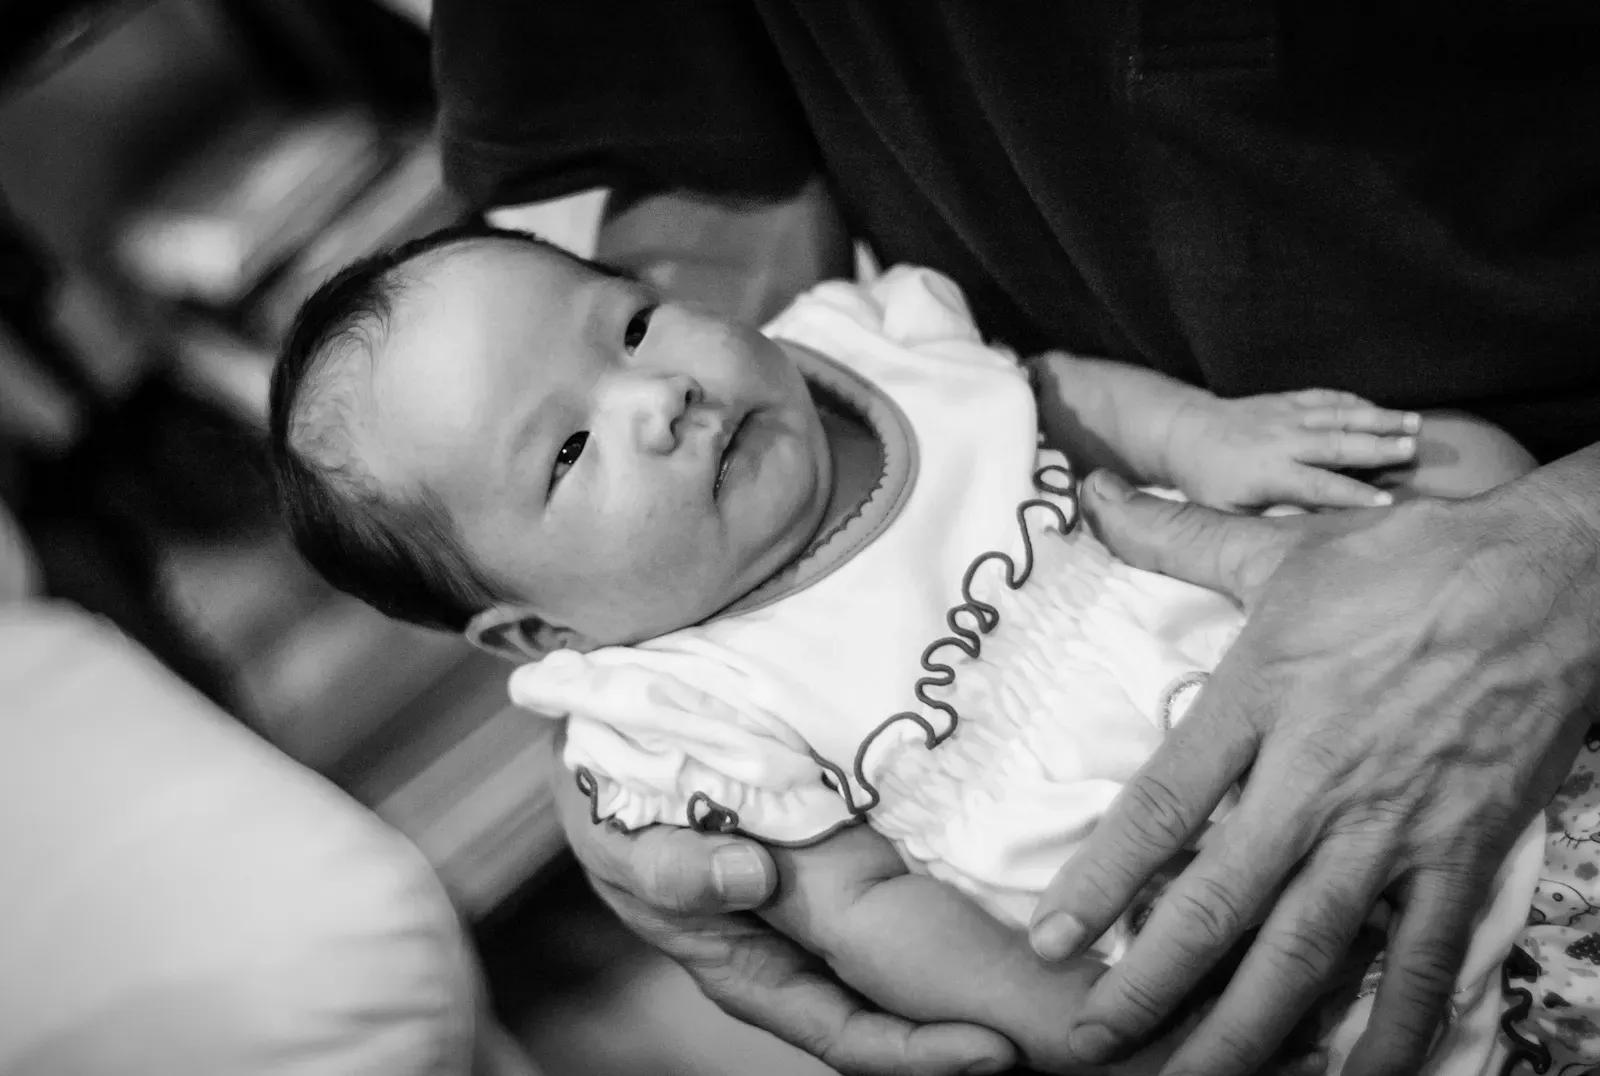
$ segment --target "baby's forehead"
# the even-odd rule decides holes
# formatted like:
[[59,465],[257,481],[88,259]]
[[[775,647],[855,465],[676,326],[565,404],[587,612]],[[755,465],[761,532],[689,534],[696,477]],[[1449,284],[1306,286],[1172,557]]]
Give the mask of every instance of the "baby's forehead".
[[471,276],[477,285],[509,284],[529,272],[571,280],[581,280],[617,274],[615,270],[593,263],[559,247],[532,236],[489,235],[464,237],[421,254],[399,268],[413,283],[422,284]]

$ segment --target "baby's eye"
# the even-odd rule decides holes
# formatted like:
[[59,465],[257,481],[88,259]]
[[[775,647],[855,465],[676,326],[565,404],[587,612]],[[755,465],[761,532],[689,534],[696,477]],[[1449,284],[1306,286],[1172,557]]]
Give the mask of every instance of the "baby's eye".
[[552,485],[561,479],[580,457],[587,442],[589,435],[586,431],[572,435],[563,443],[556,456],[552,480]]
[[642,308],[630,318],[625,328],[624,338],[623,342],[626,350],[631,353],[642,343],[648,331],[651,318],[655,309],[654,305]]

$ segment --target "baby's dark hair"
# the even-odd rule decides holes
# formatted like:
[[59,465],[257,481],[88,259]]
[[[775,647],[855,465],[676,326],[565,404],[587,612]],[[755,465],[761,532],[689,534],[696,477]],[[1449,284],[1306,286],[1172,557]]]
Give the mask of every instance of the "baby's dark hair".
[[530,243],[567,257],[567,253],[530,234],[473,223],[437,231],[351,263],[323,284],[303,303],[273,370],[269,402],[269,456],[282,507],[301,555],[333,586],[370,604],[384,614],[434,628],[460,632],[475,614],[508,599],[502,587],[473,562],[446,508],[427,490],[400,496],[383,488],[354,450],[351,431],[358,379],[352,375],[352,359],[375,351],[392,318],[395,302],[410,284],[404,268],[425,255],[474,238],[497,238]]

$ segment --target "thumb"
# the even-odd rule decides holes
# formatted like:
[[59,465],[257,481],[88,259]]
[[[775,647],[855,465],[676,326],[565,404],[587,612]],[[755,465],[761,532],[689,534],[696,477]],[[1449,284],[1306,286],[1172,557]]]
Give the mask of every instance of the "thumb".
[[774,891],[778,875],[769,853],[756,842],[711,834],[702,834],[682,827],[656,825],[632,835],[626,870],[613,882],[662,913],[682,915],[713,915],[753,909],[765,902]]
[[771,897],[779,877],[768,851],[756,842],[730,835],[702,833],[678,826],[657,825],[626,833],[592,821],[590,800],[565,770],[559,749],[552,760],[552,784],[559,818],[572,851],[596,883],[665,915],[713,915],[756,908]]
[[1132,565],[1226,593],[1247,608],[1298,539],[1307,516],[1269,518],[1231,514],[1191,503],[1170,501],[1134,490],[1126,481],[1108,470],[1098,470],[1080,488],[1080,502],[1096,534],[1112,552]]

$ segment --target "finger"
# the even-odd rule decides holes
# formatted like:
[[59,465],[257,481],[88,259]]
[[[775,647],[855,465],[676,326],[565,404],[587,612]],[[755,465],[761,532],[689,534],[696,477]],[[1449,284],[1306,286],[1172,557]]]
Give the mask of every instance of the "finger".
[[1260,917],[1303,854],[1306,835],[1294,812],[1284,810],[1282,799],[1256,785],[1188,867],[1161,896],[1125,956],[1094,984],[1075,1021],[1072,1042],[1077,1060],[1100,1064],[1145,1038],[1173,1013],[1201,980]]
[[1370,842],[1334,839],[1325,843],[1287,887],[1219,999],[1174,1056],[1171,1067],[1197,1075],[1257,1071],[1314,1006],[1344,966],[1367,912],[1386,884],[1389,860],[1372,854]]
[[891,1076],[953,1076],[964,1073],[997,1073],[1016,1064],[1016,1050],[1002,1034],[975,1025],[951,1023],[920,1025],[867,1008],[859,998],[830,977],[813,957],[773,931],[740,940],[738,952],[708,963],[686,962],[686,967],[710,999],[735,1018],[765,1029],[843,1073]]
[[1419,433],[1421,426],[1421,415],[1416,412],[1392,410],[1379,407],[1354,397],[1351,401],[1335,404],[1304,405],[1299,417],[1301,427],[1308,430],[1329,430],[1336,429],[1382,435],[1402,435]]
[[1076,853],[1055,875],[1036,907],[1029,942],[1043,959],[1059,960],[1077,953],[1110,928],[1153,874],[1186,845],[1253,757],[1258,741],[1253,729],[1231,717],[1236,702],[1225,672],[1220,668],[1218,675],[1202,692],[1187,716],[1118,795]]
[[1418,1070],[1444,1017],[1466,949],[1473,918],[1484,896],[1484,887],[1475,884],[1469,871],[1434,869],[1414,874],[1385,954],[1382,978],[1374,1002],[1370,1021],[1343,1071],[1351,1076],[1397,1076]]
[[703,834],[677,826],[653,826],[628,834],[591,820],[589,799],[576,786],[571,774],[561,767],[553,775],[556,802],[563,828],[579,861],[591,875],[662,913],[682,915],[708,915],[756,908],[772,896],[778,873],[766,849],[756,842],[718,834]]
[[1296,541],[1305,517],[1268,518],[1227,514],[1197,505],[1170,501],[1138,493],[1111,472],[1101,470],[1084,482],[1079,497],[1095,531],[1112,552],[1133,565],[1228,593],[1247,607]]
[[1321,388],[1310,388],[1289,394],[1291,400],[1297,405],[1304,408],[1331,407],[1345,407],[1349,408],[1373,406],[1370,401],[1354,393],[1345,391]]
[[1292,450],[1295,458],[1303,463],[1340,468],[1368,468],[1394,465],[1411,461],[1417,453],[1417,438],[1411,435],[1396,437],[1337,429],[1307,431],[1294,437]]
[[1393,503],[1393,494],[1349,476],[1313,467],[1291,465],[1282,474],[1265,480],[1260,497],[1270,503],[1295,505],[1308,508],[1327,507],[1360,508],[1383,507]]

